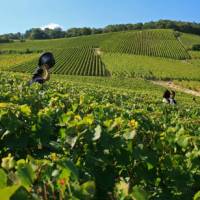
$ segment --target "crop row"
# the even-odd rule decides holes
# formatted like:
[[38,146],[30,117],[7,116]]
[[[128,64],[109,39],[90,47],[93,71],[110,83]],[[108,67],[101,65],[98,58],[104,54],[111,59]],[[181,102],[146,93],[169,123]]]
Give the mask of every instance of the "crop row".
[[200,66],[197,60],[193,61],[186,61],[170,59],[165,58],[145,56],[129,54],[104,53],[101,58],[112,75],[116,75],[122,77],[126,76],[127,77],[141,77],[146,79],[179,80],[193,80],[200,81]]
[[113,45],[111,45],[108,41],[108,43],[104,45],[104,49],[106,52],[119,53],[134,54],[138,55],[153,56],[170,58],[175,59],[188,59],[191,57],[182,45],[175,37],[172,31],[165,31],[159,30],[161,31],[143,31],[124,33],[124,35],[117,35],[119,36],[114,39]]
[[[58,49],[51,50],[54,54],[56,60],[56,64],[54,68],[52,69],[52,73],[57,74],[74,75],[95,76],[108,76],[109,72],[107,71],[105,66],[100,57],[96,52],[97,51],[93,48],[85,47],[83,48],[78,48]],[[37,59],[33,59],[33,60],[29,62],[25,62],[24,64],[15,66],[9,69],[12,71],[32,73],[33,73],[37,64]]]
[[[152,85],[152,89],[159,94],[159,98],[152,90],[145,91],[150,84],[144,81],[134,80],[139,83],[140,91],[136,85],[130,90],[119,90],[115,85],[115,89],[100,85],[87,85],[87,78],[96,80],[92,77],[77,77],[84,79],[82,83],[77,81],[76,77],[73,81],[57,79],[49,82],[44,85],[33,84],[30,88],[27,84],[27,75],[18,75],[8,72],[0,73],[0,181],[0,193],[1,199],[47,199],[51,200],[60,199],[119,199],[123,200],[128,199],[158,200],[162,199],[185,200],[192,199],[199,190],[199,151],[200,147],[199,138],[200,131],[199,124],[200,107],[194,102],[187,105],[183,102],[179,102],[177,106],[163,105],[159,88]],[[116,79],[117,84],[123,84],[123,79]],[[101,77],[95,79],[109,81],[110,79]],[[135,87],[138,93],[134,91]]]
[[4,51],[14,50],[21,51],[28,51],[26,50],[33,51],[38,51],[50,49],[69,48],[81,48],[86,46],[93,47],[99,47],[101,43],[105,40],[106,40],[112,36],[112,34],[100,34],[98,35],[84,36],[72,38],[68,38],[49,40],[26,40],[28,41],[22,43],[20,42],[15,42],[8,44],[2,44],[1,46],[1,50]]

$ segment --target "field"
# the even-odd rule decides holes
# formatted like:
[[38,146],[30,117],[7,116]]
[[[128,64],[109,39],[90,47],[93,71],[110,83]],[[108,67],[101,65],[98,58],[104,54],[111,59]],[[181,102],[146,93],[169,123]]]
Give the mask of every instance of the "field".
[[[0,98],[1,114],[1,156],[10,154],[10,157],[4,158],[2,166],[7,171],[0,173],[9,176],[16,171],[16,178],[10,180],[15,184],[16,180],[21,181],[21,185],[13,186],[9,189],[25,195],[29,191],[39,197],[43,195],[39,188],[45,187],[48,192],[48,199],[54,196],[61,195],[66,198],[74,197],[82,199],[93,199],[94,191],[99,200],[110,191],[117,198],[126,194],[130,186],[131,188],[130,198],[140,192],[144,198],[157,199],[188,199],[193,193],[198,184],[197,179],[199,172],[199,164],[194,161],[198,158],[198,151],[199,117],[200,111],[198,105],[187,106],[193,101],[185,95],[186,102],[174,107],[162,104],[160,97],[162,93],[162,88],[148,84],[142,80],[136,79],[129,89],[122,86],[123,92],[117,87],[98,86],[94,78],[88,85],[83,85],[84,80],[78,82],[58,80],[58,76],[41,90],[39,84],[30,88],[26,85],[29,77],[22,75],[16,75],[1,73],[1,88],[2,94]],[[17,160],[17,168],[12,164]],[[184,189],[183,185],[187,185],[188,191]],[[144,93],[138,92],[144,88]],[[70,192],[64,189],[70,187]],[[38,177],[38,170],[42,173]],[[118,80],[111,80],[117,83]],[[119,188],[123,186],[123,191]],[[58,191],[63,191],[62,195]],[[24,178],[28,175],[29,179]]]
[[26,54],[2,54],[4,55],[0,55],[0,69],[3,70],[12,68],[13,66],[20,65],[24,64],[25,62],[32,61],[34,59],[38,58],[38,54],[30,54],[32,55]]
[[[15,43],[1,45],[1,51],[13,51],[22,53],[30,50],[29,59],[25,59],[23,65],[21,62],[12,65],[8,70],[18,72],[24,72],[33,73],[37,63],[37,51],[51,51],[54,53],[57,62],[55,67],[52,71],[52,73],[57,74],[92,76],[106,76],[115,75],[124,77],[142,77],[148,79],[159,79],[166,80],[170,79],[189,80],[199,80],[199,75],[200,57],[198,52],[187,51],[187,44],[184,48],[183,44],[187,37],[189,37],[189,42],[192,43],[191,36],[184,35],[181,37],[182,43],[177,39],[172,30],[159,30],[151,30],[113,33],[92,36],[87,36],[75,38],[54,40],[17,42]],[[4,65],[1,61],[0,59],[0,65]]]
[[82,47],[99,47],[103,41],[108,40],[112,37],[113,34],[111,33],[107,34],[103,34],[90,36],[85,36],[73,38],[64,39],[44,40],[29,40],[25,42],[18,42],[7,44],[1,44],[1,49],[2,51],[11,50],[15,50],[19,51],[28,49],[31,50],[40,50],[57,49],[63,48]]
[[186,88],[200,92],[200,82],[198,81],[174,81],[176,84],[182,86]]
[[102,59],[105,64],[107,68],[113,76],[130,77],[139,77],[147,79],[164,80],[200,80],[200,59],[186,60],[179,60],[167,59],[151,57],[134,55],[116,54],[103,54]]
[[119,53],[123,53],[149,56],[162,57],[176,59],[188,59],[191,57],[190,56],[184,47],[174,35],[174,33],[170,30],[147,30],[149,31],[144,31],[126,32],[122,34],[117,34],[113,36],[110,40],[103,43],[103,48],[106,52]]
[[[57,62],[56,63],[55,67],[53,68],[52,73],[61,74],[73,75],[94,76],[109,76],[109,72],[102,61],[100,56],[96,53],[95,49],[94,49],[86,47],[84,48],[75,48],[61,49],[51,50],[53,53]],[[38,58],[32,60],[16,66],[9,68],[10,71],[14,71],[32,73],[34,72],[37,62]]]
[[[182,87],[198,90],[200,78],[200,52],[187,51],[188,47],[196,38],[186,34],[181,36],[182,43],[176,38],[171,30],[148,30],[141,33],[137,31],[114,33],[68,39],[18,42],[0,45],[0,99],[0,199],[11,200],[27,199],[40,200],[86,200],[90,199],[99,200],[187,200],[191,199],[198,200],[200,191],[200,118],[200,97],[196,97],[179,92],[176,92],[177,105],[170,105],[162,103],[162,96],[166,88],[153,84],[150,80],[171,80]],[[56,59],[56,65],[52,70],[51,80],[43,85],[34,84],[30,87],[28,83],[37,65],[39,54],[43,51],[52,51]]]
[[182,43],[183,43],[186,48],[190,49],[192,46],[192,45],[196,44],[200,44],[200,36],[192,34],[188,34],[182,33],[180,39]]

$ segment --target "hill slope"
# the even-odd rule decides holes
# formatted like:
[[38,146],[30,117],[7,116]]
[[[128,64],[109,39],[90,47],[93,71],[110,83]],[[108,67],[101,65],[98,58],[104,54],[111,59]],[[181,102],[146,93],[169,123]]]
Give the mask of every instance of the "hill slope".
[[106,52],[119,53],[123,53],[149,56],[162,57],[176,59],[189,59],[190,57],[183,45],[179,42],[175,36],[173,31],[169,30],[143,30],[145,31],[126,32],[113,35],[112,40],[104,42],[103,44]]
[[[51,51],[55,54],[56,64],[52,72],[57,74],[76,75],[99,76],[119,75],[132,77],[132,76],[149,78],[168,79],[171,77],[177,79],[189,79],[198,80],[199,73],[199,59],[183,61],[192,57],[199,58],[196,54],[187,51],[187,40],[190,44],[194,36],[185,34],[181,38],[177,39],[173,31],[159,29],[161,30],[153,30],[133,31],[112,33],[64,39],[33,41],[27,41],[23,43],[17,42],[10,44],[4,44],[0,45],[1,51],[8,54],[11,53],[15,53],[20,62],[13,62],[13,64],[9,64],[8,70],[13,71],[33,73],[36,66],[39,53],[36,52]],[[27,52],[27,50],[35,52],[31,54],[30,59],[25,59],[23,64],[23,57],[18,54]],[[141,60],[140,64],[138,66],[138,60]],[[138,67],[143,69],[140,69],[138,74]],[[191,73],[188,74],[188,68]],[[187,39],[189,36],[189,42]]]
[[[199,132],[199,119],[200,109],[197,103],[190,101],[186,103],[189,96],[181,94],[177,96],[178,106],[163,105],[161,97],[163,89],[144,80],[128,79],[123,80],[110,78],[76,77],[71,80],[62,80],[58,78],[47,83],[42,87],[38,84],[27,86],[28,76],[24,74],[20,76],[12,73],[0,73],[0,130],[1,138],[0,142],[2,163],[0,169],[3,188],[0,188],[0,194],[5,194],[10,188],[24,186],[19,192],[6,193],[6,197],[13,194],[18,197],[10,199],[30,199],[29,196],[42,200],[45,192],[49,200],[54,195],[57,200],[62,195],[62,199],[68,199],[72,197],[78,199],[109,199],[110,194],[120,200],[123,194],[123,199],[133,199],[135,193],[148,196],[144,200],[148,199],[152,200],[169,199],[179,200],[184,199],[191,199],[198,191],[200,170],[199,165]],[[109,88],[108,85],[114,85],[116,88]],[[98,82],[104,82],[99,87]],[[122,189],[127,192],[122,194]],[[128,85],[129,90],[125,89]]]

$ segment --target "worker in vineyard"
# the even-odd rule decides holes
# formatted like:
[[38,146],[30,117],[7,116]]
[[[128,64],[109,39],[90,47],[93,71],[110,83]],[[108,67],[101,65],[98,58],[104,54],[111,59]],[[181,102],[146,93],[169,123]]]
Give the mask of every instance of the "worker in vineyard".
[[170,96],[171,94],[169,90],[166,90],[163,95],[163,103],[171,104],[170,103]]
[[34,83],[38,83],[42,84],[49,80],[50,78],[50,71],[49,71],[55,64],[55,60],[53,54],[49,52],[45,52],[47,53],[44,53],[40,56],[37,69],[36,70],[33,75],[31,82],[30,80],[30,85],[32,85]]
[[163,95],[163,103],[171,104],[172,105],[176,105],[177,103],[175,99],[175,94],[176,96],[175,91],[171,91],[171,92],[168,90],[166,90]]
[[170,100],[170,104],[174,105],[177,104],[176,100],[175,99],[175,95],[176,95],[175,91],[171,91]]

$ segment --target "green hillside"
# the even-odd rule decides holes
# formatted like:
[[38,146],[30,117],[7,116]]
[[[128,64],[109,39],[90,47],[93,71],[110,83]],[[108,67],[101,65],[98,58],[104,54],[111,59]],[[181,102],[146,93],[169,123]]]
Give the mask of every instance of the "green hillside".
[[[166,89],[153,83],[151,80],[170,80],[181,86],[199,90],[200,72],[200,52],[187,51],[188,44],[192,44],[193,35],[185,35],[185,41],[180,38],[176,38],[171,30],[148,30],[144,31],[123,32],[75,38],[55,40],[16,42],[0,45],[0,178],[0,195],[2,199],[47,199],[52,200],[59,199],[102,200],[113,199],[127,200],[131,199],[154,200],[189,200],[198,195],[200,175],[199,161],[200,149],[199,134],[200,98],[176,91],[176,105],[164,104],[162,100],[163,94]],[[55,56],[56,64],[52,71],[51,80],[42,85],[38,84],[28,84],[37,65],[39,56],[42,51],[52,51]],[[198,41],[195,35],[194,42]]]
[[169,30],[146,30],[144,31],[126,32],[118,34],[113,35],[112,39],[110,41],[106,41],[103,45],[106,52],[119,53],[123,53],[139,55],[153,56],[158,57],[162,57],[176,59],[188,59],[191,57],[190,56],[185,49],[177,39],[175,36],[173,31]]
[[[194,60],[190,57],[199,58],[196,52],[188,52],[186,41],[188,36],[190,44],[192,40],[192,36],[185,34],[182,36],[181,40],[176,38],[174,32],[171,30],[164,30],[154,30],[134,31],[111,33],[65,39],[28,41],[24,42],[16,42],[9,44],[0,44],[0,51],[5,54],[16,55],[17,62],[10,63],[8,70],[13,71],[33,73],[34,70],[37,64],[37,58],[42,51],[51,51],[55,54],[56,64],[52,72],[56,74],[98,76],[106,76],[115,75],[126,76],[127,73],[129,77],[141,77],[141,73],[143,73],[142,77],[149,78],[162,78],[166,79],[168,78],[193,79],[197,80],[199,69],[197,66],[199,62],[199,59]],[[19,55],[27,53],[30,53],[29,59]],[[144,60],[139,65],[141,68],[138,73],[138,67],[137,60]],[[0,56],[0,61],[5,62],[4,56]],[[191,72],[191,75],[186,73],[188,66]],[[160,65],[160,69],[154,68],[155,65],[159,67],[158,62]],[[5,63],[0,66],[0,67],[4,68]],[[144,59],[137,56],[145,56]],[[111,66],[117,62],[116,66]],[[172,71],[176,71],[178,73],[172,73]],[[181,66],[183,66],[182,70],[180,71]],[[162,70],[161,74],[158,73]]]
[[[199,116],[200,112],[199,105],[200,99],[192,100],[192,96],[178,93],[176,98],[178,102],[178,106],[164,105],[162,101],[163,88],[141,79],[127,79],[96,77],[78,77],[55,75],[51,81],[42,86],[36,84],[31,87],[27,85],[29,78],[28,74],[16,74],[8,72],[0,72],[0,137],[0,157],[3,158],[0,170],[2,188],[0,188],[0,193],[16,199],[27,199],[31,196],[43,199],[43,191],[49,191],[46,195],[50,200],[53,194],[58,200],[61,196],[59,191],[63,191],[62,195],[68,199],[72,196],[78,199],[109,199],[110,194],[119,199],[131,199],[137,194],[142,195],[144,200],[175,199],[173,200],[191,199],[198,190],[199,181]],[[129,185],[133,186],[133,191],[128,192]],[[63,188],[66,184],[70,189]],[[187,191],[183,186],[187,185]],[[11,193],[5,193],[8,189]]]
[[63,48],[82,47],[86,47],[84,46],[91,47],[100,47],[103,41],[104,41],[107,39],[112,37],[113,33],[110,33],[106,34],[101,34],[89,36],[84,36],[72,38],[57,39],[47,40],[28,40],[25,42],[17,42],[6,44],[0,44],[0,50],[16,50],[20,51],[28,49],[31,50],[43,50],[54,49]]
[[200,80],[200,59],[182,60],[165,59],[157,57],[141,56],[137,55],[117,54],[103,54],[102,59],[112,76],[123,77],[136,78],[134,77],[148,79],[171,80],[175,79],[178,80]]
[[[52,71],[52,73],[61,74],[74,75],[95,76],[109,76],[109,72],[106,68],[100,57],[96,52],[94,48],[86,47],[82,47],[84,48],[73,48],[53,49],[49,51],[53,52],[56,60],[56,64]],[[8,69],[11,71],[14,71],[32,73],[34,72],[36,64],[37,64],[38,58],[36,58],[22,64],[17,65]]]
[[200,44],[200,36],[198,35],[191,34],[181,33],[180,39],[182,43],[183,43],[186,48],[191,48],[192,46],[192,45],[196,44]]
[[103,34],[90,36],[86,36],[74,38],[64,39],[49,40],[37,41],[29,41],[22,43],[19,42],[11,44],[5,44],[1,45],[1,50],[24,50],[28,49],[33,50],[44,50],[62,48],[83,47],[88,46],[86,47],[101,48],[102,51],[118,53],[124,53],[141,55],[154,56],[170,58],[175,59],[186,59],[191,57],[189,55],[181,44],[176,38],[173,31],[169,30],[145,30],[143,31],[134,31],[114,33]]

